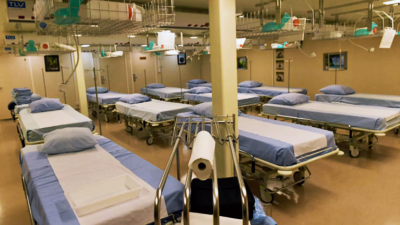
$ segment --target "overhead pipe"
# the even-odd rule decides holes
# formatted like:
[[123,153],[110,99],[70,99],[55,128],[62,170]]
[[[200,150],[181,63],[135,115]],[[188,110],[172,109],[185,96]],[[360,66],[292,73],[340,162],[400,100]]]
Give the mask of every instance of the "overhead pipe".
[[324,27],[325,14],[324,9],[324,0],[319,0],[319,27],[320,29]]
[[372,31],[373,13],[374,7],[374,3],[375,2],[371,1],[369,2],[368,3],[368,10],[367,25],[367,30],[368,32]]
[[281,0],[276,0],[276,6],[275,15],[276,23],[277,25],[281,25],[281,10],[282,6],[281,4]]

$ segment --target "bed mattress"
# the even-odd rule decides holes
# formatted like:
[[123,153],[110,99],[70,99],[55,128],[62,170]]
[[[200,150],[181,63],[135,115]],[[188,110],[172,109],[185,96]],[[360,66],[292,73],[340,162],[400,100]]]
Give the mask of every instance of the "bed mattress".
[[119,112],[128,116],[137,117],[147,121],[156,122],[164,121],[173,119],[179,113],[187,112],[191,110],[192,106],[185,104],[168,102],[156,100],[150,100],[152,101],[135,104],[130,104],[121,102],[117,102],[116,108]]
[[321,102],[336,102],[349,104],[360,105],[365,105],[385,107],[396,108],[400,108],[400,96],[390,95],[365,94],[359,93],[355,93],[357,94],[343,95],[318,94],[315,96],[315,100]]
[[29,108],[29,104],[24,104],[20,105],[16,105],[14,111],[15,114],[19,114],[21,110],[22,111],[24,109]]
[[148,94],[160,97],[161,98],[167,99],[174,98],[180,98],[183,94],[188,92],[189,91],[188,89],[184,89],[172,87],[168,87],[164,88],[159,88],[153,89],[147,88],[147,91],[146,88],[141,88],[141,93],[144,94],[148,93]]
[[310,102],[293,106],[288,106],[272,104],[267,104],[263,105],[263,112],[267,114],[276,115],[280,115],[307,119],[324,122],[341,124],[345,125],[349,125],[353,127],[377,131],[384,130],[400,123],[400,110],[386,108],[382,107],[353,105],[334,103],[316,102],[310,101]]
[[[239,125],[239,149],[251,154],[256,157],[279,166],[288,166],[293,165],[308,159],[306,156],[318,150],[328,149],[319,154],[330,152],[336,148],[334,137],[332,132],[316,128],[267,119],[259,117],[242,114],[238,117]],[[187,113],[182,113],[177,116],[183,117],[198,116],[192,112]],[[191,131],[195,131],[195,125],[194,124]],[[301,156],[303,159],[298,160]]]
[[[28,146],[21,150],[21,163],[22,174],[25,179],[31,204],[33,216],[36,221],[41,225],[47,224],[52,225],[79,225],[79,222],[65,197],[64,192],[45,154],[38,153],[37,148],[41,145]],[[155,166],[104,137],[98,136],[99,145],[116,159],[124,166],[156,190],[162,177],[163,171]],[[182,211],[183,201],[183,194],[184,186],[177,180],[169,175],[163,193],[164,198],[167,208],[168,214],[170,214]]]
[[[288,93],[288,89],[289,88],[285,87],[263,86],[262,87],[252,88],[247,88],[239,87],[238,90],[239,93],[250,93],[259,95],[266,96],[274,97],[279,95]],[[307,90],[306,89],[296,88],[290,88],[290,93],[296,93],[307,94]]]
[[[254,94],[238,93],[238,106],[243,106],[256,104],[260,103],[260,99],[259,96]],[[184,100],[202,102],[212,102],[212,93],[199,94],[195,94],[188,93],[184,94]]]
[[68,127],[87,127],[92,131],[96,128],[92,120],[82,114],[78,112],[69,105],[64,105],[64,109],[52,111],[37,113],[31,113],[29,108],[21,111],[19,118],[19,123],[23,133],[25,140],[29,142],[35,142],[43,140],[43,135],[52,131]]
[[208,83],[198,84],[196,84],[186,83],[185,87],[187,88],[185,89],[190,89],[196,87],[210,87],[211,89],[211,84],[209,81]]
[[[121,98],[124,96],[128,95],[129,94],[120,93],[109,91],[106,93],[99,93],[98,96],[99,104],[103,105],[107,105],[114,104]],[[89,102],[93,102],[96,103],[96,94],[93,94],[87,93],[87,99]]]

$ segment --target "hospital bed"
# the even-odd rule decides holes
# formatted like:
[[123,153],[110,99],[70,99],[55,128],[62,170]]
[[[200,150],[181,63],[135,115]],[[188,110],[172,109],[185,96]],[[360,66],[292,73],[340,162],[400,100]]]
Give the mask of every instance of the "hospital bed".
[[[290,120],[294,123],[298,123],[316,126],[333,131],[338,142],[345,141],[349,143],[350,148],[349,155],[354,158],[359,156],[361,150],[367,148],[372,148],[372,145],[378,141],[378,136],[384,136],[386,132],[400,127],[400,110],[381,107],[353,105],[333,103],[317,102],[311,101],[309,102],[293,106],[270,104],[263,105],[263,111],[262,115],[276,119],[279,118]],[[336,131],[345,130],[345,134]]]
[[[390,95],[367,94],[359,93],[342,95],[326,94],[316,94],[315,100],[319,102],[340,103],[350,104],[357,105],[364,105],[384,107],[393,108],[400,108],[400,96]],[[399,129],[396,128],[394,131],[396,135],[399,133]]]
[[156,88],[150,88],[142,87],[141,89],[141,93],[150,97],[154,99],[157,99],[167,101],[179,100],[182,99],[184,93],[186,93],[190,90],[186,89],[183,89],[174,87]]
[[29,104],[24,104],[20,105],[15,105],[15,106],[14,110],[10,110],[10,111],[13,121],[16,121],[19,117],[19,112],[23,110],[24,109],[29,108]]
[[43,142],[43,135],[52,131],[63,128],[70,127],[86,127],[94,132],[95,126],[92,120],[78,112],[69,105],[64,105],[64,108],[60,110],[36,113],[31,113],[29,108],[25,109],[20,112],[20,116],[17,121],[17,131],[18,131],[22,146],[36,144]]
[[[54,165],[45,154],[38,152],[39,145],[27,146],[21,150],[21,162],[22,182],[29,211],[32,224],[65,225],[80,225],[79,220],[65,197],[64,191],[53,167]],[[154,189],[158,186],[163,171],[145,160],[125,149],[108,139],[101,136],[96,136],[100,147],[106,151],[127,169]],[[184,187],[180,182],[173,177],[169,175],[163,194],[168,216],[165,220],[174,222],[176,218],[180,217],[182,210],[183,200],[182,196]],[[151,221],[153,218],[153,210],[154,194],[146,207],[150,210],[146,215]],[[63,154],[56,157],[62,157],[69,154]],[[99,213],[95,211],[93,214]],[[115,215],[111,213],[107,215]]]
[[[298,184],[302,184],[311,177],[311,172],[307,165],[314,161],[334,155],[343,154],[335,145],[334,134],[330,131],[315,128],[296,124],[292,124],[244,114],[240,114],[238,118],[239,134],[240,164],[242,173],[246,177],[254,179],[259,179],[261,187],[260,192],[262,201],[269,203],[274,200],[273,194],[291,186]],[[177,114],[177,120],[180,122],[187,122],[184,128],[188,135],[196,130],[202,130],[201,120],[210,118],[202,118],[193,112]],[[272,191],[267,189],[267,183],[275,178],[284,182],[283,178],[293,174],[294,181],[277,189]],[[209,131],[211,130],[209,125],[204,128]]]
[[[242,93],[238,93],[238,105],[240,109],[244,112],[245,112],[250,108],[254,106],[260,106],[260,98],[258,95],[252,94]],[[212,93],[197,94],[187,93],[184,96],[183,102],[194,105],[206,102],[212,102]]]
[[87,99],[89,104],[89,108],[90,108],[92,112],[92,116],[97,116],[97,112],[102,113],[104,113],[106,123],[110,120],[107,114],[112,114],[112,113],[115,108],[115,103],[122,97],[123,97],[129,94],[126,94],[109,91],[105,93],[98,93],[99,108],[97,110],[96,106],[97,108],[96,94],[86,93],[87,95]]
[[154,139],[152,134],[156,131],[160,131],[166,133],[171,129],[174,124],[174,117],[179,113],[186,112],[190,111],[191,107],[190,105],[163,101],[153,99],[152,101],[134,104],[130,104],[122,102],[116,102],[116,111],[119,115],[120,119],[123,118],[125,124],[126,130],[129,134],[133,132],[133,127],[135,127],[136,131],[140,131],[147,130],[148,134],[147,143],[149,145],[153,144]]
[[[261,87],[250,88],[244,87],[238,87],[238,93],[248,93],[255,94],[259,95],[262,101],[263,102],[267,102],[274,97],[283,94],[289,93],[287,87],[264,86],[263,86]],[[291,88],[289,89],[290,93],[298,93],[306,95],[307,93],[307,89],[297,88]]]
[[186,83],[185,86],[186,89],[190,89],[196,87],[210,87],[211,89],[212,85],[211,87],[211,82],[206,82],[208,83],[196,84],[190,83]]

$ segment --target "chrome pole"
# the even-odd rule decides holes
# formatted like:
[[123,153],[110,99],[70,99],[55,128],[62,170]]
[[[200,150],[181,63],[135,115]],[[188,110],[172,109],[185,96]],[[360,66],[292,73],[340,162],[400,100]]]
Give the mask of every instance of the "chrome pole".
[[96,70],[93,66],[94,82],[95,86],[96,100],[96,105],[97,117],[99,124],[99,130],[101,136],[102,134],[101,121],[100,117],[99,104],[98,95],[97,82],[95,70],[96,72]]
[[156,191],[156,194],[154,202],[154,219],[155,225],[161,225],[161,209],[162,197],[162,193],[172,165],[175,156],[181,140],[183,131],[184,131],[183,126],[184,128],[185,123],[183,123],[182,128],[179,133],[179,135],[176,140],[175,143],[174,147],[169,159],[158,187]]

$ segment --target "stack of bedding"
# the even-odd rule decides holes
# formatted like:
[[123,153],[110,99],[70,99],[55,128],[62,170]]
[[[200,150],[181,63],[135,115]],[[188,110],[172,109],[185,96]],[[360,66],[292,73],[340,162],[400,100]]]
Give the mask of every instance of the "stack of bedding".
[[13,100],[17,105],[28,104],[32,102],[31,97],[33,93],[32,93],[30,89],[26,88],[14,88],[11,92],[12,98]]

